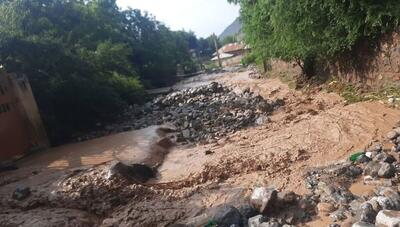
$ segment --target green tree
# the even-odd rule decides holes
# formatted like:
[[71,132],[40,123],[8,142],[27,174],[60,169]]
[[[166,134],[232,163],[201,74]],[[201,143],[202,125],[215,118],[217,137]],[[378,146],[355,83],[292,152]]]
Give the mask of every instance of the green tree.
[[133,9],[122,11],[118,8],[115,0],[2,0],[0,4],[0,62],[9,71],[28,75],[41,112],[53,142],[58,143],[69,137],[75,132],[90,129],[97,121],[113,120],[127,105],[143,101],[145,86],[151,87],[169,85],[175,78],[177,64],[191,64],[189,49],[198,42],[192,33],[171,31],[164,25],[148,15]]
[[393,31],[398,27],[400,14],[400,7],[397,1],[391,0],[378,1],[362,0],[346,0],[342,1],[334,0],[319,1],[315,0],[228,0],[241,6],[241,15],[244,25],[245,39],[251,46],[256,59],[265,60],[269,58],[278,58],[289,61],[295,61],[303,68],[303,72],[309,76],[313,75],[313,67],[316,62],[334,61],[342,54],[350,51],[362,41],[368,41],[372,46],[382,35]]

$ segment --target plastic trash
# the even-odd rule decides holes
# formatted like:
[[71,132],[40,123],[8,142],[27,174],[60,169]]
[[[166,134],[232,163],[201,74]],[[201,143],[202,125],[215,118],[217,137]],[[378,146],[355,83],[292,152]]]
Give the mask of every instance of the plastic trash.
[[352,154],[349,159],[350,159],[350,161],[354,162],[360,159],[364,154],[364,152],[358,152],[353,154]]

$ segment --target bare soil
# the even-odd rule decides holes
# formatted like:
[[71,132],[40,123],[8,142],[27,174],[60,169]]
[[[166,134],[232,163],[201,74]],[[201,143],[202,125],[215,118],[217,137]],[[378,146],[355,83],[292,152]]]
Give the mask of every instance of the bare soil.
[[[81,143],[68,145],[34,155],[18,163],[19,169],[15,171],[0,173],[0,222],[0,226],[112,226],[116,223],[120,226],[166,226],[170,224],[194,222],[211,208],[226,203],[236,205],[247,201],[252,189],[257,186],[272,186],[280,190],[291,190],[299,194],[307,193],[303,176],[310,168],[323,166],[347,159],[349,155],[358,150],[371,146],[371,141],[385,141],[384,136],[399,120],[400,110],[394,109],[377,102],[363,102],[347,105],[337,94],[315,91],[306,93],[290,89],[287,85],[276,79],[249,80],[248,72],[220,74],[215,80],[240,90],[248,88],[267,99],[284,99],[285,105],[271,115],[271,121],[263,125],[242,130],[213,144],[176,147],[166,157],[159,169],[159,177],[144,185],[133,184],[122,180],[106,180],[107,168],[110,161],[120,158],[130,157],[132,161],[147,159],[151,149],[150,145],[157,137],[154,127],[147,129],[119,134]],[[32,190],[31,196],[22,201],[11,200],[11,195],[17,186],[29,186]],[[302,224],[308,226],[320,226],[327,221],[317,217],[313,222]],[[360,191],[355,185],[353,191]]]

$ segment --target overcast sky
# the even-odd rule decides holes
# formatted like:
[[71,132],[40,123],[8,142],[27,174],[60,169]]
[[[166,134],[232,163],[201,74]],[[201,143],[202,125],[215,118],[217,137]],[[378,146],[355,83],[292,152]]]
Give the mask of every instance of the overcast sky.
[[137,8],[150,13],[173,30],[179,30],[184,29],[187,31],[191,30],[191,31],[195,32],[198,37],[206,37],[214,32],[218,35],[239,16],[239,6],[234,5],[227,3],[227,0],[116,0],[120,7],[124,8],[128,7]]

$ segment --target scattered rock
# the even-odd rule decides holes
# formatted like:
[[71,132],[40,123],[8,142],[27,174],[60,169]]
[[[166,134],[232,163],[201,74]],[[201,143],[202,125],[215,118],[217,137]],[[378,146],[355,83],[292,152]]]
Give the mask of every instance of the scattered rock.
[[386,178],[390,178],[394,177],[396,171],[395,167],[391,164],[384,162],[385,163],[381,163],[381,166],[378,172],[378,176],[381,177]]
[[253,206],[261,213],[266,213],[273,205],[277,199],[277,192],[275,189],[262,187],[257,187],[259,188],[255,188],[251,196],[250,201]]
[[393,227],[400,226],[400,211],[387,210],[383,210],[379,212],[376,218],[376,225],[379,226],[384,226]]

